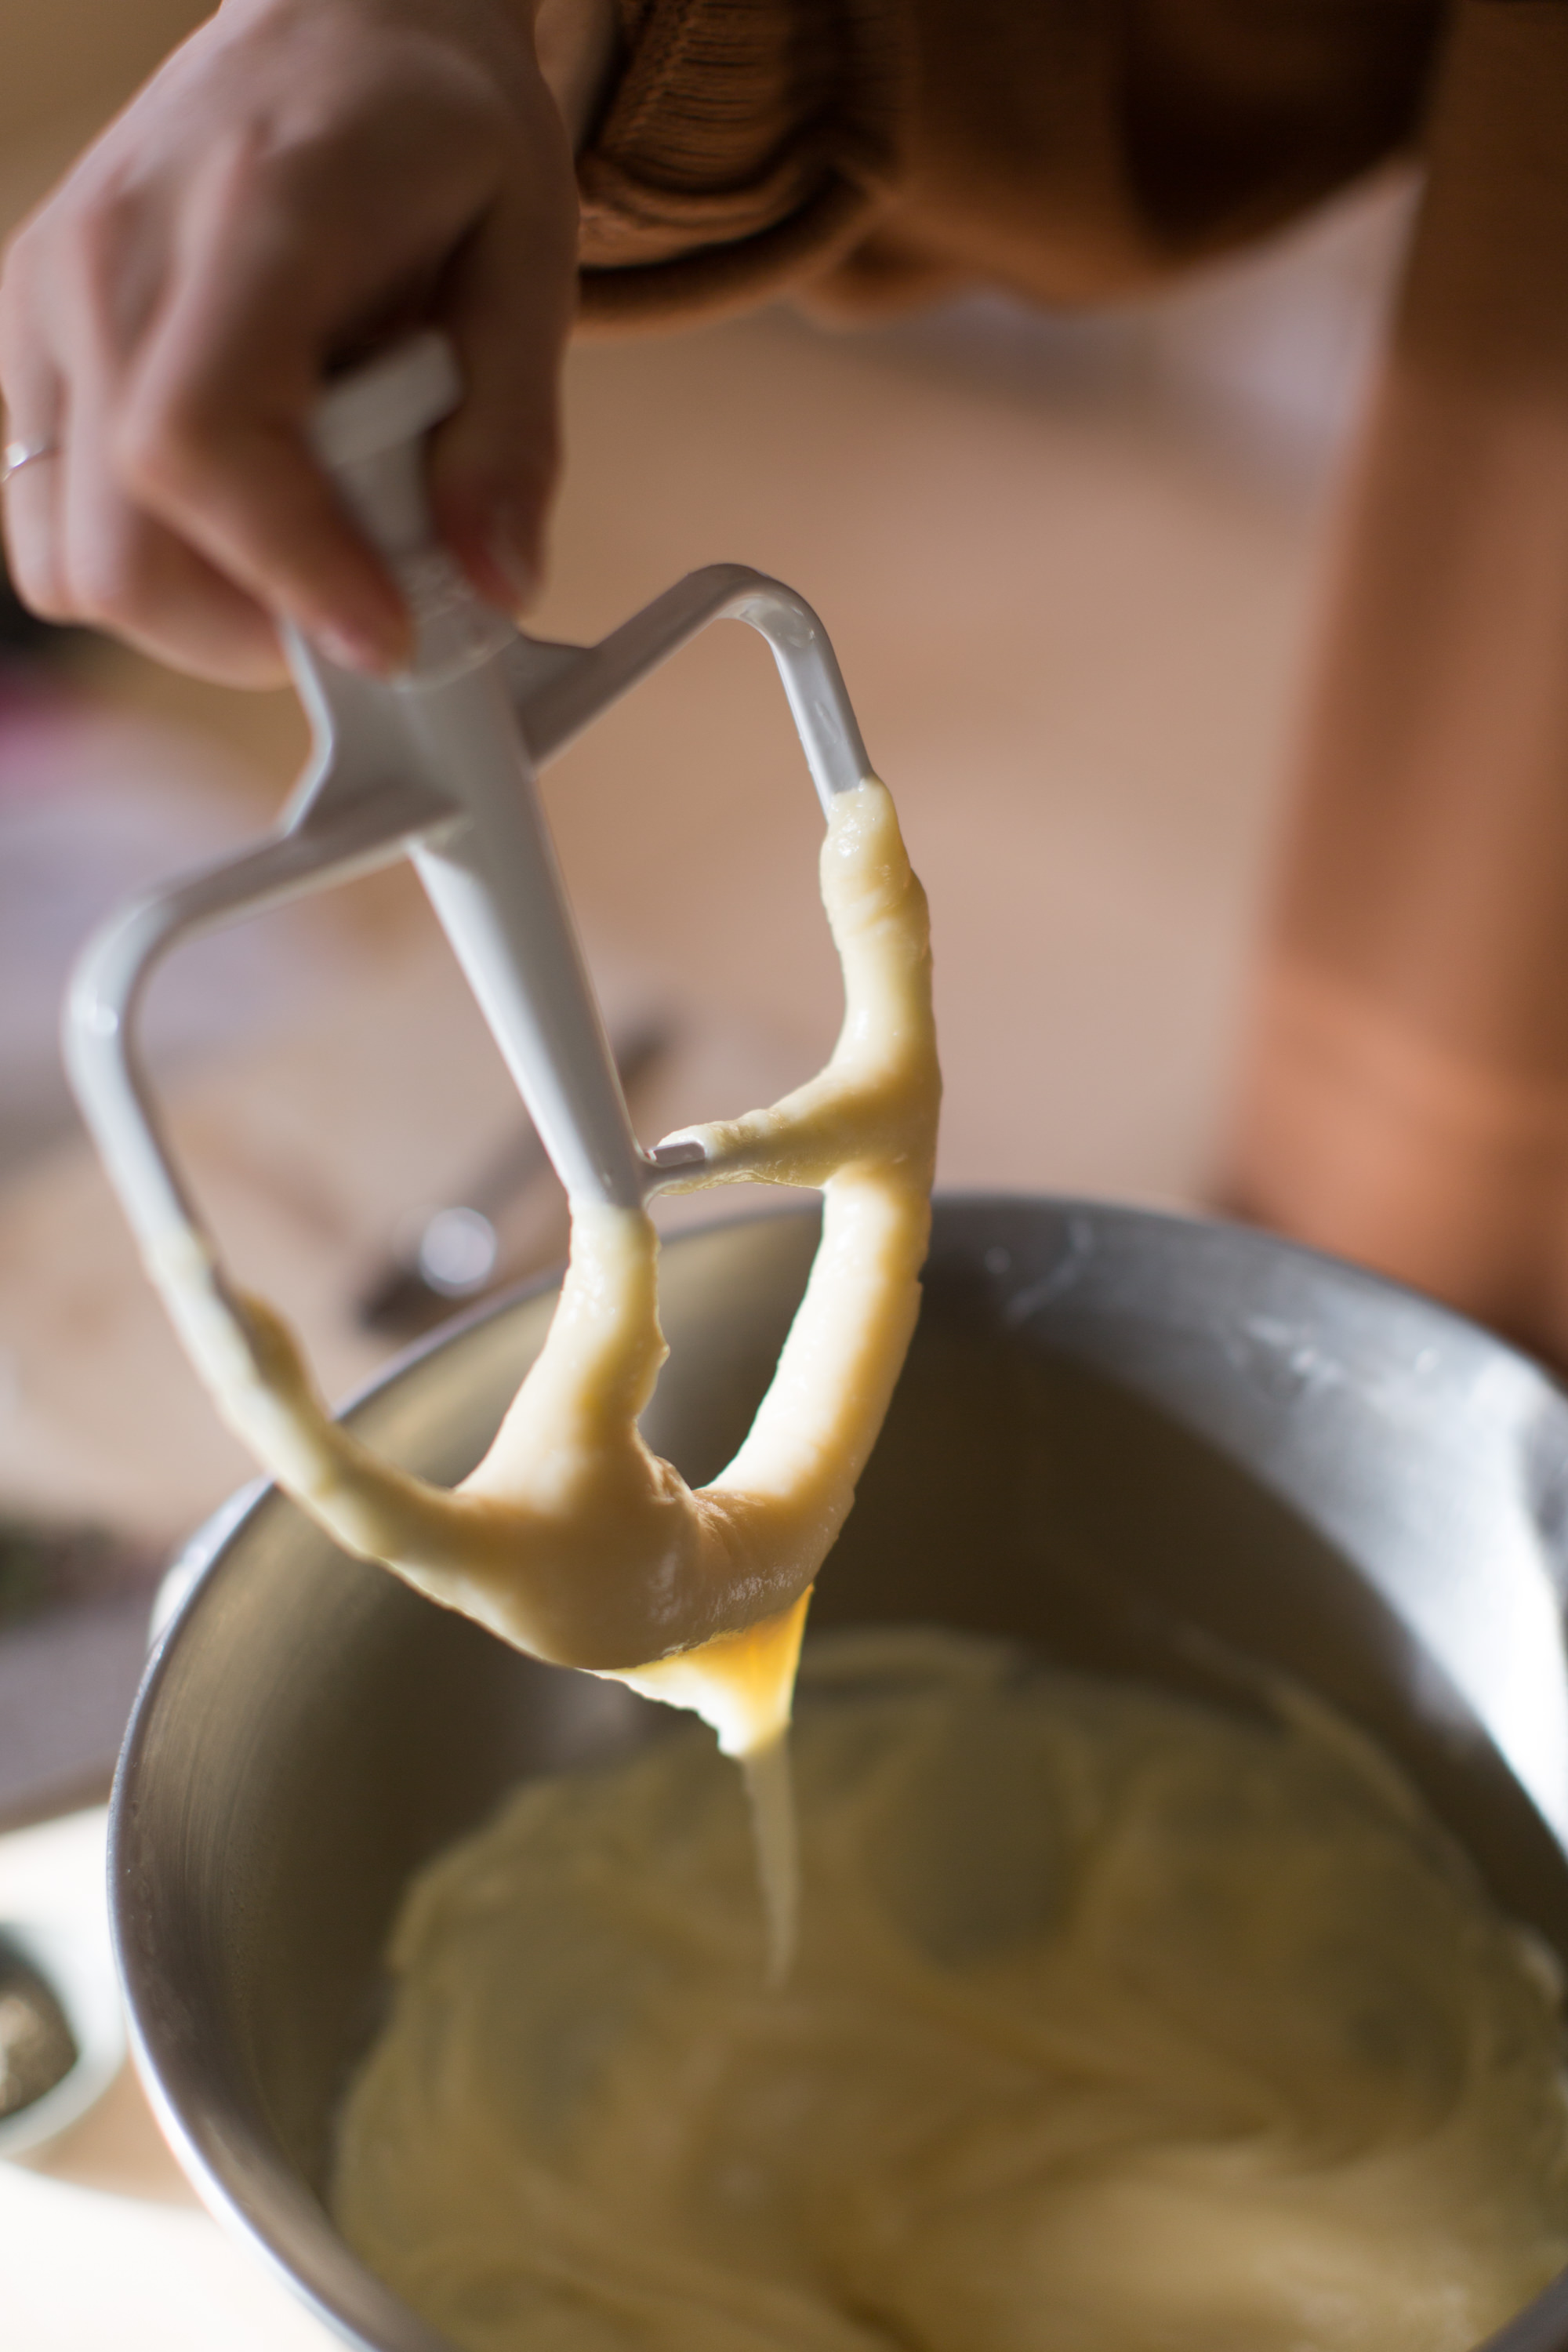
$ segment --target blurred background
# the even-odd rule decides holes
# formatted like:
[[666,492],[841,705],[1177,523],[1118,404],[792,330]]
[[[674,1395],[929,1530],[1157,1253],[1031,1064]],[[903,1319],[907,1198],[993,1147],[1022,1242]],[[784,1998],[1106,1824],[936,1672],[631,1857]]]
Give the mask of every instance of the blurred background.
[[[540,634],[590,640],[695,564],[735,558],[782,576],[818,606],[931,898],[947,1093],[941,1181],[1205,1203],[1341,476],[1398,265],[1411,192],[1386,180],[1265,250],[1132,310],[1047,320],[984,292],[892,328],[827,333],[783,312],[668,339],[582,347],[568,370],[568,468]],[[300,763],[306,739],[293,699],[202,688],[92,637],[43,630],[0,600],[0,1822],[36,1819],[100,1793],[137,1673],[151,1585],[174,1545],[250,1471],[205,1405],[143,1283],[58,1075],[56,1009],[72,954],[93,922],[129,889],[236,845],[268,821]],[[551,1263],[565,1238],[552,1181],[503,1181],[521,1126],[514,1097],[414,884],[394,874],[182,956],[153,1005],[156,1058],[184,1152],[238,1272],[301,1325],[330,1393],[365,1380],[421,1319],[399,1278],[421,1244],[447,1288]],[[771,1098],[819,1064],[836,1029],[838,983],[815,887],[819,818],[764,648],[744,629],[705,636],[550,771],[547,802],[644,1137]],[[0,225],[10,226],[198,12],[184,0],[58,0],[10,16],[0,106]],[[197,2344],[304,2343],[306,2326],[180,2215],[181,2304],[149,2282],[115,2310],[117,2343]],[[55,2169],[174,2193],[134,2117],[118,2154],[112,2124]],[[28,2348],[104,2340],[82,2294],[38,2267]],[[129,2239],[102,2198],[100,2277],[123,2280]],[[489,1236],[430,1213],[470,1202],[490,1182]],[[40,2247],[67,2224],[39,2204],[26,2218]]]

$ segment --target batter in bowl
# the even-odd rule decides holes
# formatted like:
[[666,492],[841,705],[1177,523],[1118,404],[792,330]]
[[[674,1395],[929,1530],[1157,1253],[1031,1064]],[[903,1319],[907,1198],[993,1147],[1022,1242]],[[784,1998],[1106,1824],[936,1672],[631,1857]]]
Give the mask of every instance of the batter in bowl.
[[700,1731],[678,1732],[626,1766],[532,1783],[414,1883],[394,1936],[395,2001],[342,2118],[332,2210],[361,2257],[464,2352],[1468,2352],[1531,2297],[1568,2260],[1568,2133],[1555,1968],[1492,1908],[1468,1864],[1389,1765],[1307,1709],[1233,1717],[1147,1689],[1042,1670],[1013,1648],[940,1634],[838,1636],[809,1657],[795,1737],[805,1894],[797,1965],[783,1990],[765,1990],[744,1811],[737,1786]]

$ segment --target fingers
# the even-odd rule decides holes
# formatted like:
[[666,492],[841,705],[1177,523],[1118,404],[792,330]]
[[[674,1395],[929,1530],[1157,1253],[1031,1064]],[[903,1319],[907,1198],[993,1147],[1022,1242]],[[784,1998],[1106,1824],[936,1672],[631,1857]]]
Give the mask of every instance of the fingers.
[[5,488],[4,515],[6,569],[17,594],[31,610],[46,620],[64,622],[73,617],[70,596],[58,561],[58,502],[60,474],[57,452],[13,476]]
[[292,621],[340,662],[385,672],[406,658],[410,624],[396,586],[313,458],[309,419],[333,357],[393,321],[433,318],[454,333],[469,392],[434,457],[438,523],[484,594],[515,607],[537,583],[558,445],[554,392],[574,289],[575,198],[570,151],[542,81],[447,38],[452,6],[389,15],[321,0],[236,64],[210,27],[148,92],[20,242],[0,287],[0,379],[14,432],[50,431],[61,455],[16,477],[4,502],[13,574],[24,598],[49,616],[104,625],[181,666],[238,683],[279,675],[278,616]]
[[[147,218],[110,186],[61,218],[45,212],[12,249],[0,308],[0,374],[14,430],[44,417],[58,454],[9,483],[5,502],[9,566],[19,594],[44,617],[110,628],[144,650],[226,684],[273,684],[285,673],[274,615],[283,614],[321,633],[336,656],[373,668],[395,666],[408,626],[395,587],[340,509],[304,445],[304,425],[316,385],[307,362],[291,404],[279,396],[276,365],[259,366],[226,331],[226,307],[243,317],[253,276],[239,267],[220,300],[203,283],[219,269],[227,190],[196,184],[183,229],[184,249],[163,258],[184,298],[163,303],[164,333],[145,331],[160,303],[148,296]],[[202,363],[183,366],[182,337],[205,299],[210,333],[195,335]],[[255,331],[278,339],[278,321],[263,310]],[[276,543],[288,548],[289,562],[267,562]],[[331,631],[333,600],[347,614]]]
[[140,649],[224,684],[256,687],[279,683],[287,672],[271,615],[177,539],[137,512],[93,463],[94,441],[84,434],[71,434],[69,464],[63,451],[18,475],[7,485],[5,520],[8,570],[19,597],[44,619],[115,628]]
[[4,333],[6,311],[16,310],[16,277],[10,272],[0,285],[0,394],[5,404],[6,439],[48,449],[49,455],[18,471],[5,485],[4,505],[7,569],[18,593],[42,618],[68,619],[69,594],[58,561],[57,522],[61,457],[67,432],[65,386],[42,337]]
[[67,617],[113,631],[143,653],[218,683],[247,688],[278,685],[288,676],[273,614],[176,536],[158,526],[110,491],[92,488],[87,468],[74,464],[67,475],[66,516],[59,531],[71,586]]
[[[42,432],[21,428],[28,438],[49,438],[54,454],[7,484],[5,516],[9,569],[17,592],[36,612],[53,620],[113,628],[142,649],[227,684],[275,684],[285,672],[277,632],[269,612],[137,505],[120,478],[114,446],[123,374],[101,322],[122,316],[133,273],[120,271],[112,220],[96,236],[50,241],[45,222],[14,251],[5,281],[5,325],[14,328],[20,310],[27,330],[0,333],[0,374],[11,419],[50,419]],[[37,246],[54,260],[40,287],[29,287]]]
[[184,228],[171,298],[138,360],[113,430],[115,473],[135,502],[263,608],[289,618],[335,658],[366,669],[391,670],[406,656],[410,625],[387,569],[360,534],[311,452],[307,433],[331,341],[344,331],[345,315],[379,299],[374,278],[330,254],[304,266],[311,210],[331,216],[331,191],[320,194],[320,168],[261,169],[245,143],[236,142],[207,173],[200,205]]

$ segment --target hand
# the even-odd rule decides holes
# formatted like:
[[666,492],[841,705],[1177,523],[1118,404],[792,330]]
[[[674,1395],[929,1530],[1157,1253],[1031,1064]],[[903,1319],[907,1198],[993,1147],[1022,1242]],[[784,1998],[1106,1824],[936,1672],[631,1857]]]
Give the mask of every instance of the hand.
[[416,322],[439,322],[457,344],[467,390],[462,406],[436,436],[430,477],[438,528],[482,594],[512,609],[527,602],[540,577],[544,522],[558,463],[557,379],[574,299],[577,203],[570,139],[537,61],[530,0],[229,0],[151,80],[16,237],[0,280],[0,376],[12,436],[55,451],[14,477],[5,497],[9,560],[17,592],[44,616],[107,627],[174,665],[233,684],[270,684],[284,673],[273,616],[288,616],[339,661],[385,671],[405,654],[409,622],[393,581],[348,519],[307,446],[305,425],[329,368]]

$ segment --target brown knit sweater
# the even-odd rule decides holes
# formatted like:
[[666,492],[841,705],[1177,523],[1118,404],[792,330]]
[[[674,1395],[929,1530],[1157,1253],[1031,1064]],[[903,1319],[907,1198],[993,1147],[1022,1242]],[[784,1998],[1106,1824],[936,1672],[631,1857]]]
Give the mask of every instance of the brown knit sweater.
[[1270,228],[1411,141],[1418,131],[1441,20],[1435,0],[621,0],[625,65],[582,163],[584,317],[593,321],[733,308],[787,283],[822,303],[863,310],[904,302],[967,278],[1005,283],[1047,302],[1074,302],[1123,289]]

